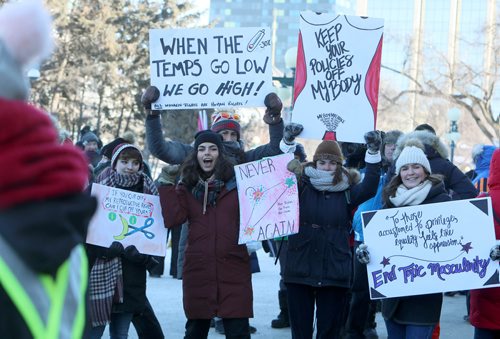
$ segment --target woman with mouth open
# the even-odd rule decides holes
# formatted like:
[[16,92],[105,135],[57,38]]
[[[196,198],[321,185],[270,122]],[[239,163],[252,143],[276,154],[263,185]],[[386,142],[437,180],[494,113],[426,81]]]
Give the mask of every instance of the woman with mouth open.
[[211,319],[217,316],[223,319],[226,338],[250,338],[249,327],[249,318],[253,316],[250,259],[245,245],[238,245],[239,225],[239,207],[233,165],[224,155],[221,135],[209,130],[198,132],[195,138],[194,150],[181,167],[181,178],[179,184],[175,187],[175,178],[177,174],[177,165],[170,166],[170,170],[164,170],[163,181],[164,199],[162,199],[162,209],[166,227],[173,227],[188,221],[189,225],[188,239],[183,270],[183,306],[187,318],[185,338],[207,338]]
[[[395,163],[396,175],[391,180],[384,190],[382,196],[384,208],[391,208],[443,202],[452,200],[445,188],[441,175],[431,174],[431,166],[424,152],[424,145],[417,139],[408,139],[403,146],[404,147]],[[386,325],[388,337],[394,339],[415,338],[430,339],[434,329],[440,318],[443,296],[442,292],[422,295],[382,299],[382,312]],[[369,254],[366,244],[361,244],[356,251],[357,260],[365,264],[369,263]]]

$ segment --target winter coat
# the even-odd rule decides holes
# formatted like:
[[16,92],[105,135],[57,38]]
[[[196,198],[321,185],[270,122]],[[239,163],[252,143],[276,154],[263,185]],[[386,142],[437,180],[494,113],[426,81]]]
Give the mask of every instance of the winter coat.
[[349,288],[351,284],[352,268],[352,255],[349,243],[351,214],[351,209],[375,195],[379,179],[380,164],[367,164],[364,179],[361,183],[351,186],[348,190],[335,192],[318,191],[314,187],[307,176],[303,174],[299,182],[300,227],[298,233],[288,237],[288,247],[284,278],[285,283],[301,284],[318,287],[329,286]]
[[[382,314],[384,319],[393,321],[400,324],[407,325],[414,325],[429,326],[437,324],[440,318],[443,297],[442,293],[429,294],[403,297],[388,298],[382,300]],[[421,204],[429,204],[450,201],[450,197],[446,192],[443,182],[433,185],[426,198]]]
[[[39,274],[48,274],[54,276],[60,266],[69,256],[72,250],[78,245],[84,243],[87,227],[97,205],[96,199],[85,195],[76,195],[54,200],[39,201],[0,211],[0,235],[12,248],[27,266]],[[2,338],[33,338],[26,324],[4,289],[0,286],[0,331]],[[71,270],[76,269],[80,270],[80,267],[70,267]]]
[[[474,186],[467,176],[448,160],[448,152],[446,146],[440,141],[439,137],[428,131],[415,131],[401,136],[398,140],[394,154],[394,164],[406,144],[407,140],[416,138],[422,142],[425,148],[425,153],[429,161],[431,168],[433,174],[440,174],[444,176],[444,184],[446,189],[452,196],[453,200],[467,199],[471,199],[476,197],[478,193]],[[391,178],[398,173],[394,173],[395,168],[393,164],[387,174],[386,183],[389,183]]]
[[234,179],[226,183],[217,198],[215,206],[208,205],[204,215],[202,201],[197,200],[189,190],[183,184],[176,187],[172,185],[159,187],[160,197],[165,225],[170,228],[188,221],[188,237],[182,276],[183,290],[183,302],[185,314],[188,319],[210,319],[216,316],[223,318],[246,318],[253,317],[253,298],[251,276],[250,258],[245,245],[238,245],[239,229],[239,208],[236,184]]
[[[176,141],[165,141],[164,139],[159,115],[148,115],[146,122],[146,139],[152,155],[165,162],[171,164],[181,164],[193,149],[193,146]],[[244,158],[241,162],[238,159],[237,163],[244,163],[262,159],[262,158],[282,154],[279,145],[283,137],[284,122],[282,121],[274,125],[269,125],[269,130],[270,142],[267,144],[248,151],[244,152]]]
[[[479,328],[495,330],[500,330],[500,287],[475,290],[470,290],[470,321],[472,325]],[[495,228],[496,239],[500,240],[500,154],[500,150],[496,149],[491,162],[489,180],[488,182],[489,192],[492,202],[493,209],[497,217],[494,222]]]

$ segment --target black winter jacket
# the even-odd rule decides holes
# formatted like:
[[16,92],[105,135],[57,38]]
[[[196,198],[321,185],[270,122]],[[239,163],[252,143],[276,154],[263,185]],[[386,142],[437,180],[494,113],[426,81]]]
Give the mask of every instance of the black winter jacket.
[[[389,319],[397,323],[407,325],[415,325],[428,326],[437,324],[440,318],[443,296],[442,292],[441,293],[429,294],[405,297],[401,297],[389,298],[382,300],[382,314],[385,319]],[[421,204],[429,204],[450,201],[451,199],[444,187],[443,183],[438,183],[431,188],[427,197]]]
[[360,183],[352,186],[347,191],[333,192],[318,191],[313,186],[306,175],[302,176],[299,183],[300,224],[299,233],[288,237],[288,243],[287,258],[284,277],[284,282],[308,285],[317,287],[334,286],[347,288],[351,287],[352,265],[352,253],[349,244],[349,233],[351,228],[352,208],[374,196],[377,190],[380,170],[380,164],[367,164],[364,180]]

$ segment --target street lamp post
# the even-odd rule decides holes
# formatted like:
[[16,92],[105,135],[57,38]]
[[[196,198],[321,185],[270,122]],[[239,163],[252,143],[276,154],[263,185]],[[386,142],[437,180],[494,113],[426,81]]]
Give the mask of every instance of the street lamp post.
[[461,111],[457,108],[451,108],[448,112],[448,118],[450,122],[450,130],[447,136],[450,141],[450,160],[453,164],[454,154],[455,149],[457,143],[460,138],[460,134],[458,131],[458,121],[460,117],[461,113]]

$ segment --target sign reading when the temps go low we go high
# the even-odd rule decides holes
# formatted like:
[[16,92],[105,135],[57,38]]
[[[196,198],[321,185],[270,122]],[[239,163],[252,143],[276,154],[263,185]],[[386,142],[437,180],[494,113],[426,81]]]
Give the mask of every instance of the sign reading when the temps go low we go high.
[[489,254],[491,247],[496,243],[492,215],[491,198],[474,199],[364,212],[362,216],[364,236],[371,258],[367,268],[371,299],[484,288],[499,287],[499,262],[490,260]]
[[153,109],[188,109],[250,107],[263,107],[265,97],[272,89],[271,34],[269,28],[258,27],[254,28],[242,28],[184,29],[152,29],[149,34],[151,85],[156,86],[160,91],[160,99],[152,104]]

